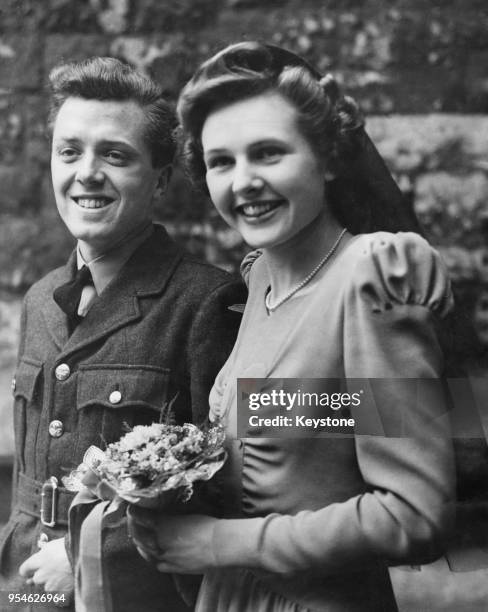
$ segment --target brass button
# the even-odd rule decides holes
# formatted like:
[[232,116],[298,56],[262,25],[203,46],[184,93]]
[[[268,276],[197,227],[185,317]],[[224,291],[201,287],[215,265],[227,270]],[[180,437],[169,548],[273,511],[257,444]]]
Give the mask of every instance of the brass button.
[[16,391],[16,378],[14,377],[11,382],[11,389],[13,393]]
[[54,420],[52,421],[51,421],[48,428],[50,436],[54,438],[58,438],[62,436],[64,432],[64,426],[61,420]]
[[117,390],[111,392],[109,398],[109,402],[112,404],[117,404],[121,402],[122,396],[121,392]]
[[47,534],[43,532],[41,532],[37,541],[37,544],[38,548],[42,548],[49,540],[49,538]]
[[66,380],[70,376],[71,372],[70,368],[67,364],[63,363],[59,365],[58,365],[55,370],[55,376],[57,380],[62,381]]

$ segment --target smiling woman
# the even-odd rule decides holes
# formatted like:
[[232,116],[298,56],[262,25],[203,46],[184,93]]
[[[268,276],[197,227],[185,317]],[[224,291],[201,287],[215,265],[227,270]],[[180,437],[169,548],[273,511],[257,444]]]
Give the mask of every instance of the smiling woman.
[[[362,127],[362,118],[354,101],[342,95],[332,76],[322,77],[302,59],[282,48],[250,42],[230,46],[201,65],[182,93],[178,104],[187,163],[197,183],[203,182],[221,216],[255,249],[242,264],[250,292],[236,344],[210,393],[210,420],[221,419],[226,427],[229,459],[216,479],[215,511],[224,517],[134,515],[134,534],[141,549],[154,552],[157,541],[160,572],[206,572],[196,609],[200,612],[301,612],[329,610],[335,612],[391,612],[397,608],[386,567],[428,561],[441,553],[450,523],[453,494],[452,450],[446,423],[446,407],[441,385],[434,384],[427,402],[406,391],[401,379],[439,378],[444,367],[436,328],[451,306],[450,286],[438,254],[418,234],[377,230],[414,230],[416,223],[404,223],[401,195]],[[304,438],[292,437],[279,418],[273,437],[256,437],[251,426],[242,426],[242,400],[235,381],[242,378],[258,393],[277,382],[293,385],[299,379],[326,379],[331,394],[346,390],[359,378],[374,389],[374,401],[360,409],[350,404],[350,415],[320,411],[316,429]],[[323,437],[328,415],[354,419],[363,412],[381,428],[366,436],[363,430]],[[401,412],[400,428],[391,430],[394,408]]]
[[339,226],[323,203],[325,196],[325,181],[332,178],[325,161],[319,158],[297,126],[297,113],[294,107],[279,94],[270,92],[261,96],[238,102],[217,110],[209,116],[203,127],[201,138],[207,170],[206,179],[211,198],[222,217],[241,234],[246,242],[253,247],[269,247],[281,245],[300,232],[318,217],[324,217],[323,222],[339,230]]

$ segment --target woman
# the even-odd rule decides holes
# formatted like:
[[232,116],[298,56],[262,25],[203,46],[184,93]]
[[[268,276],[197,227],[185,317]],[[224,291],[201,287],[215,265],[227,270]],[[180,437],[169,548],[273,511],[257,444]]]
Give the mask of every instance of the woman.
[[[132,528],[141,552],[156,558],[161,572],[206,573],[197,604],[198,611],[231,612],[326,610],[356,612],[397,609],[386,566],[429,561],[439,555],[450,522],[453,479],[451,448],[444,422],[442,399],[432,384],[428,401],[409,395],[409,386],[393,379],[433,379],[442,373],[442,359],[434,325],[451,307],[449,285],[438,256],[417,233],[351,235],[359,229],[396,229],[413,226],[406,213],[395,228],[392,211],[398,220],[398,193],[365,132],[355,103],[341,96],[335,81],[329,76],[322,79],[301,58],[275,47],[249,42],[228,47],[202,65],[180,95],[179,108],[187,160],[197,180],[204,181],[219,213],[256,251],[242,265],[250,292],[236,344],[210,395],[210,419],[222,418],[228,429],[229,459],[216,481],[225,518],[203,516],[159,517],[137,513]],[[367,435],[283,438],[237,436],[236,379],[323,379],[326,387],[339,379],[369,379],[375,396],[375,416],[387,435]],[[397,417],[409,422],[409,435],[402,438]],[[385,384],[375,389],[375,378],[387,379]],[[358,202],[363,191],[368,202]]]

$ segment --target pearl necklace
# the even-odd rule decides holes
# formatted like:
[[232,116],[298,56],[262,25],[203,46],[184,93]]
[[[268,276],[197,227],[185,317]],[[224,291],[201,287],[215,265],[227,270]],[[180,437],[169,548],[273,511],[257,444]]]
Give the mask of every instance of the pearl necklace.
[[347,230],[345,227],[340,233],[338,237],[328,252],[308,275],[295,287],[276,303],[275,305],[271,306],[270,301],[271,290],[270,288],[265,297],[265,303],[267,310],[271,313],[288,300],[313,279],[313,278],[327,262],[335,252]]

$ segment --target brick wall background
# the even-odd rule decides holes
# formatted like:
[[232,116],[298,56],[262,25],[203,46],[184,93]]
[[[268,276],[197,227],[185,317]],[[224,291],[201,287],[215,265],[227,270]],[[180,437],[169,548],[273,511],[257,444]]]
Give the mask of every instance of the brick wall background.
[[[9,456],[12,450],[9,383],[14,366],[21,297],[29,286],[50,269],[64,261],[73,244],[57,217],[49,180],[49,142],[45,131],[46,113],[45,80],[51,67],[59,62],[99,54],[120,57],[160,79],[172,100],[199,61],[227,43],[256,38],[283,45],[304,55],[323,71],[332,71],[368,115],[367,129],[418,212],[431,242],[441,248],[468,313],[474,312],[480,335],[488,343],[488,259],[484,250],[488,245],[488,4],[483,0],[240,0],[0,0],[0,456]],[[158,214],[173,234],[191,249],[219,265],[235,267],[245,249],[235,234],[222,225],[206,200],[191,191],[178,171]]]

